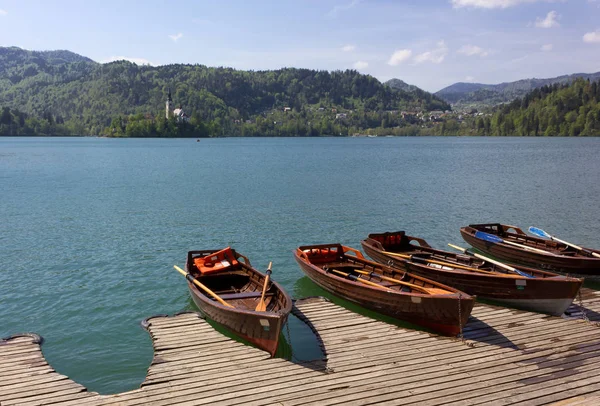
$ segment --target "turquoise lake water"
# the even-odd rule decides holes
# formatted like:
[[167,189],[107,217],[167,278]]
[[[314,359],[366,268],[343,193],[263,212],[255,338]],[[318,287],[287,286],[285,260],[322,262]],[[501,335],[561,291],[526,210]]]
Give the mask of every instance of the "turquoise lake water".
[[[143,380],[153,354],[150,336],[138,326],[142,319],[154,315],[194,309],[184,279],[172,269],[174,264],[184,266],[187,250],[220,248],[230,245],[250,258],[254,266],[263,270],[273,260],[273,275],[295,298],[324,293],[302,274],[292,256],[292,249],[303,244],[339,242],[356,247],[368,233],[403,230],[441,248],[449,242],[465,246],[458,231],[461,226],[479,222],[502,222],[522,227],[537,226],[563,239],[592,247],[600,247],[599,205],[600,193],[600,138],[477,138],[455,137],[399,138],[205,139],[127,139],[75,138],[0,138],[0,337],[23,332],[37,332],[46,339],[42,350],[54,369],[100,393],[114,393],[136,388]],[[297,357],[314,354],[314,343],[305,327],[293,319],[291,326],[292,346]]]

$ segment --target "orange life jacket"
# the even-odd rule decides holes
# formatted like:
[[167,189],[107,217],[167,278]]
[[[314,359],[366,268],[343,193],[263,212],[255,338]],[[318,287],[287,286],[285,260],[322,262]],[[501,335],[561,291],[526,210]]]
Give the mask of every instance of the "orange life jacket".
[[225,270],[238,264],[238,263],[230,247],[227,248],[204,257],[195,258],[193,262],[202,275],[219,272]]

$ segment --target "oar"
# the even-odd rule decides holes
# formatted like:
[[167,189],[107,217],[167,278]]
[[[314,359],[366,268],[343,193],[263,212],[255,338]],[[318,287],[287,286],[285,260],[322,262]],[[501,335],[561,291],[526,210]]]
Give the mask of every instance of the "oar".
[[521,271],[515,268],[505,264],[499,261],[496,261],[490,258],[470,251],[461,247],[451,244],[447,244],[451,247],[464,253],[468,254],[496,265],[502,268],[517,274],[524,277],[530,278],[534,278],[534,276]]
[[548,239],[556,241],[562,243],[575,249],[581,251],[585,253],[590,253],[592,256],[600,258],[600,254],[596,253],[597,252],[592,252],[581,247],[563,240],[557,238],[549,234],[543,230],[538,228],[533,227],[529,227],[529,230],[531,233],[541,237],[550,238]]
[[[403,281],[393,278],[382,275],[374,272],[370,272],[358,270],[353,270],[356,272],[365,275],[373,275],[381,279],[398,284],[404,285],[428,294],[432,294],[436,293],[436,292],[427,288],[416,285]],[[447,293],[452,293],[451,291]]]
[[433,260],[425,258],[421,258],[417,256],[396,253],[385,251],[385,253],[390,255],[395,256],[413,261],[421,261],[440,265],[447,266],[458,269],[462,269],[472,271],[477,270],[475,271],[486,272],[487,274],[487,271],[478,270],[472,267],[469,267],[449,262],[437,260]]
[[262,312],[266,311],[266,304],[264,300],[265,295],[269,279],[270,276],[272,271],[271,270],[272,262],[270,262],[267,270],[264,284],[260,300],[255,309],[255,311],[260,311]]
[[217,300],[217,301],[225,306],[234,308],[234,306],[233,306],[225,301],[221,298],[215,293],[207,287],[197,280],[190,274],[186,272],[182,269],[180,268],[176,265],[174,265],[174,268],[179,272],[186,277],[187,280],[193,283],[200,288]]
[[329,269],[329,271],[334,272],[338,274],[346,277],[353,281],[358,281],[364,284],[383,289],[389,292],[393,292],[391,290],[383,286],[373,282],[365,280],[353,275],[346,273],[340,271],[335,269]]
[[509,245],[518,247],[539,253],[551,255],[556,255],[551,252],[520,244],[508,241],[505,240],[495,235],[487,233],[480,231],[475,232],[475,237],[489,242],[496,243],[504,243]]

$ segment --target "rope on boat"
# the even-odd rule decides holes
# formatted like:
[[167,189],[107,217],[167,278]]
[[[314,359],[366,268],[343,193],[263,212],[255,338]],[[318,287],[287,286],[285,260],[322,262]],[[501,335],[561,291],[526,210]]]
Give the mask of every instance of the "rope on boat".
[[586,323],[596,327],[600,327],[600,323],[591,321],[587,315],[587,313],[586,309],[583,304],[583,301],[581,291],[581,287],[578,292],[578,296],[579,306],[581,310],[581,319]]
[[474,347],[474,343],[466,340],[464,336],[461,317],[462,317],[461,306],[461,301],[462,295],[460,292],[458,295],[458,316],[459,334],[456,338],[463,344],[469,347]]

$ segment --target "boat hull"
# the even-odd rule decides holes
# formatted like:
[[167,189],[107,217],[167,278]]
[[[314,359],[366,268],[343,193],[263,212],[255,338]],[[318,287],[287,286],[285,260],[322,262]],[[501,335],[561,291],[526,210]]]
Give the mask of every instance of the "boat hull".
[[[293,305],[289,294],[270,277],[265,292],[264,287],[268,276],[254,268],[247,257],[228,247],[222,250],[209,250],[189,251],[187,256],[186,270],[193,278],[188,280],[188,288],[195,304],[206,317],[223,326],[239,337],[274,356],[278,346],[281,331],[287,320]],[[223,304],[193,283],[193,279],[215,292],[228,306]],[[255,311],[264,293],[265,311]],[[213,262],[212,267],[216,269],[219,264],[224,266],[217,271],[205,270]]]
[[444,335],[451,336],[458,335],[468,319],[474,304],[474,298],[461,292],[445,295],[433,296],[403,294],[395,292],[390,292],[355,283],[346,279],[324,272],[321,268],[306,262],[295,253],[295,258],[303,272],[315,283],[330,293],[385,315],[423,327]]
[[208,299],[200,292],[196,286],[188,282],[188,288],[195,304],[206,317],[225,327],[229,330],[243,339],[274,356],[278,347],[279,339],[281,331],[287,320],[288,314],[275,315],[271,315],[266,312],[254,312],[241,310],[232,310]]
[[493,301],[507,306],[525,310],[529,310],[561,317],[573,302],[573,298],[570,299],[495,299]]
[[[469,244],[480,251],[499,259],[512,263],[521,264],[553,272],[558,272],[564,274],[582,276],[589,279],[600,280],[600,258],[577,256],[551,255],[528,250],[500,243],[492,243],[475,237],[474,232],[478,230],[468,227],[464,227],[460,229],[463,239]],[[546,240],[530,237],[526,237],[530,240],[535,240],[543,244]],[[497,225],[501,227],[508,227],[510,226]],[[553,250],[549,246],[547,250]],[[484,230],[489,233],[491,230]]]
[[[390,264],[394,267],[453,287],[474,296],[525,310],[544,313],[558,316],[563,314],[573,301],[584,281],[577,278],[571,278],[560,275],[545,277],[526,278],[519,275],[501,274],[489,274],[473,272],[457,269],[443,269],[429,265],[397,260],[387,252],[377,248],[364,240],[361,245],[368,256],[381,263]],[[537,271],[523,267],[521,271],[533,273]],[[444,252],[428,248],[425,251],[442,253]]]

